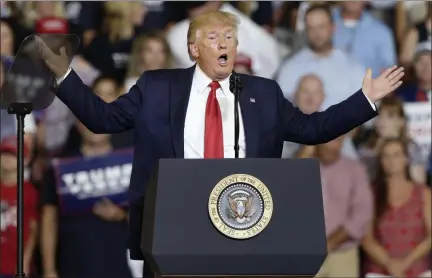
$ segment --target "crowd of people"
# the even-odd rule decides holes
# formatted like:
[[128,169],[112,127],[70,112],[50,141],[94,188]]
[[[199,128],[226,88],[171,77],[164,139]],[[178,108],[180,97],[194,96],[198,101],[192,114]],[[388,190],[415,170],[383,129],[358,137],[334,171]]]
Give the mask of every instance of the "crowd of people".
[[[431,199],[432,165],[431,140],[432,66],[431,57],[432,5],[427,1],[232,1],[200,1],[180,2],[158,1],[97,1],[93,2],[73,1],[2,1],[0,24],[0,88],[22,42],[30,34],[77,34],[82,41],[70,66],[91,90],[106,102],[112,102],[131,89],[144,71],[193,66],[187,47],[187,35],[190,19],[210,11],[221,10],[234,14],[239,20],[238,35],[238,51],[234,71],[276,80],[287,98],[304,113],[309,114],[326,109],[344,100],[361,88],[363,78],[368,67],[376,77],[385,69],[396,64],[402,64],[408,72],[403,86],[377,104],[379,114],[376,118],[335,140],[321,145],[307,146],[285,141],[282,158],[316,158],[320,161],[325,219],[329,254],[316,277],[431,277]],[[142,263],[128,260],[126,191],[133,157],[133,131],[111,135],[91,133],[58,98],[53,103],[43,111],[35,111],[25,117],[25,154],[24,271],[34,277],[142,277]],[[1,110],[1,172],[0,181],[1,213],[0,278],[13,277],[16,270],[16,228],[17,145],[15,117]]]

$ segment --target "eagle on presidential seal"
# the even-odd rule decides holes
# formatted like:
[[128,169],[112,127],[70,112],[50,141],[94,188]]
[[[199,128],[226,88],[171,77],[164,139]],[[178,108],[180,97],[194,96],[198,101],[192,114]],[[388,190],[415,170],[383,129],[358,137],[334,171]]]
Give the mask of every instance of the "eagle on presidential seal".
[[254,196],[250,193],[245,190],[236,190],[227,196],[229,204],[229,207],[226,208],[225,212],[228,218],[240,224],[250,221],[252,216],[256,213],[256,209],[253,205]]

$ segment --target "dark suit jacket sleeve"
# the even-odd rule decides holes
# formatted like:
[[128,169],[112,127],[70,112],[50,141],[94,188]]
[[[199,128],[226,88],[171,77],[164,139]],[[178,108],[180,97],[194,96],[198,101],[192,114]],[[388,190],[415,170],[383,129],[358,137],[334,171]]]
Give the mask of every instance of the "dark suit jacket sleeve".
[[[62,82],[57,90],[57,97],[64,102],[79,120],[90,130],[95,133],[105,134],[110,133],[117,133],[125,131],[134,127],[135,118],[142,104],[143,94],[139,85],[134,85],[127,94],[124,94],[115,101],[111,103],[106,103],[91,91],[81,80],[76,73],[72,70],[63,82]],[[145,77],[143,74],[137,83],[144,84]]]
[[325,143],[347,133],[356,127],[366,122],[376,116],[377,112],[373,108],[362,91],[361,89],[347,99],[338,104],[332,106],[322,112],[317,112],[309,115],[302,113],[299,109],[294,107],[291,102],[284,98],[283,94],[279,85],[275,82],[278,98],[279,119],[282,124],[284,140],[306,145],[313,145]]

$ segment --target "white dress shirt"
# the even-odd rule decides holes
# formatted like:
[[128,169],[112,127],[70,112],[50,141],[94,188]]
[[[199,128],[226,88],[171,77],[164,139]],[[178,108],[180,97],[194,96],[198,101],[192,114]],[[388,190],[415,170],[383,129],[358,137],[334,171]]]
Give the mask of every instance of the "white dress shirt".
[[[184,133],[184,158],[204,158],[204,139],[205,121],[206,105],[210,90],[209,84],[213,81],[197,66],[193,78],[191,90],[185,122]],[[235,138],[234,97],[229,88],[229,77],[219,82],[220,88],[216,90],[216,96],[221,110],[223,131],[224,155],[225,158],[235,158],[234,146]],[[245,138],[240,106],[239,107],[239,158],[245,158]]]

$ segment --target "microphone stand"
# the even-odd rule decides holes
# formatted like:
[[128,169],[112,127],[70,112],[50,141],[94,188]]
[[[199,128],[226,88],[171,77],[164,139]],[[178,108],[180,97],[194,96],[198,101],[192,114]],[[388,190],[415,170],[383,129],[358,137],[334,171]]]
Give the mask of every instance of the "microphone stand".
[[18,183],[17,194],[17,234],[18,232],[17,241],[17,268],[15,276],[17,278],[25,278],[23,260],[24,250],[23,224],[24,189],[23,187],[24,181],[24,120],[25,116],[31,113],[32,109],[32,103],[11,103],[8,108],[7,113],[16,115],[17,121],[18,152],[17,159],[17,179]]

